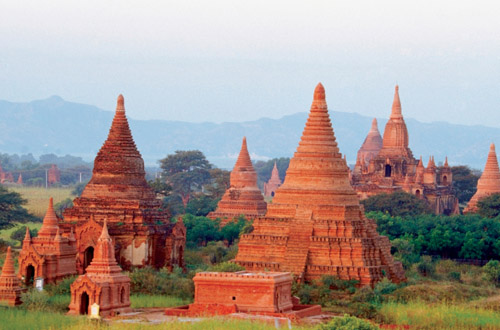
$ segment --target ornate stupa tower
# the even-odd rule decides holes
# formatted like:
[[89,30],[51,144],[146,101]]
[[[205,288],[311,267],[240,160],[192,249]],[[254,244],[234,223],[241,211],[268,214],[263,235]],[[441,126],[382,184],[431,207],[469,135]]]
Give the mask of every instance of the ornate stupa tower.
[[9,245],[7,252],[5,260],[2,269],[0,277],[0,303],[6,304],[10,306],[14,306],[22,304],[21,297],[22,290],[20,286],[20,281],[16,275],[14,265],[13,259],[11,253],[11,248]]
[[473,213],[477,212],[477,204],[479,200],[492,194],[500,193],[500,172],[494,143],[491,143],[485,167],[483,172],[477,184],[477,190],[469,202],[467,206],[464,210],[464,213]]
[[290,271],[300,279],[308,281],[319,278],[323,275],[333,275],[343,279],[358,279],[361,285],[372,285],[383,278],[383,272],[395,282],[404,281],[404,275],[401,263],[395,262],[390,253],[390,244],[388,238],[378,235],[374,221],[366,219],[358,198],[349,181],[348,168],[339,151],[330,120],[323,86],[319,83],[315,90],[313,103],[298,148],[290,162],[283,185],[277,190],[272,204],[268,204],[268,210],[265,216],[257,219],[253,222],[254,231],[241,237],[235,262],[250,270]]
[[77,274],[75,258],[77,252],[75,239],[71,234],[65,237],[62,236],[59,225],[59,221],[53,207],[53,199],[50,198],[49,205],[41,227],[38,233],[37,237],[31,238],[28,227],[22,245],[22,249],[19,255],[19,274],[24,280],[27,285],[33,283],[35,278],[39,277],[44,278],[45,283],[54,283],[67,276]]
[[140,266],[171,267],[175,265],[183,267],[183,253],[185,246],[185,227],[181,221],[174,224],[169,220],[169,216],[161,207],[161,201],[156,198],[154,193],[147,183],[145,177],[144,162],[134,142],[125,112],[123,95],[119,95],[116,110],[108,136],[95,158],[92,178],[83,191],[80,197],[75,198],[73,207],[65,210],[63,227],[67,234],[73,226],[77,242],[79,273],[83,273],[92,260],[95,248],[102,229],[102,223],[107,219],[110,233],[116,244],[115,252],[117,260],[124,269],[128,269],[132,266]]
[[282,182],[279,176],[279,172],[275,161],[272,171],[271,176],[268,182],[264,184],[264,196],[269,197],[274,197],[274,195],[277,189],[281,186]]
[[243,137],[242,146],[236,163],[230,175],[230,186],[226,191],[222,198],[219,202],[215,211],[208,214],[208,217],[212,219],[220,218],[222,227],[233,219],[243,214],[248,220],[252,220],[256,217],[265,214],[267,207],[261,192],[257,185],[257,175],[252,164],[247,147],[246,137]]
[[108,232],[106,220],[105,221],[95,249],[95,255],[85,275],[80,275],[71,285],[71,300],[68,314],[89,314],[89,308],[96,302],[100,307],[100,316],[107,316],[130,311],[130,278],[124,274],[116,261],[114,252],[113,241]]
[[372,122],[371,128],[361,147],[358,152],[357,156],[357,160],[359,160],[362,166],[368,166],[369,162],[379,153],[383,145],[383,141],[378,128],[377,120],[375,117]]

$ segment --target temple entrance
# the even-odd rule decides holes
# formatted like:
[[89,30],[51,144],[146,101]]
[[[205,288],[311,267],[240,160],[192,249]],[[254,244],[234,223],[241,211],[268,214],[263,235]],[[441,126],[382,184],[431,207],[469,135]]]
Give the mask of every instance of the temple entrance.
[[35,270],[34,266],[30,264],[30,265],[27,266],[26,271],[25,284],[28,285],[33,285],[34,281],[35,274]]
[[272,192],[271,193],[271,197],[274,197],[275,193],[274,191]]
[[421,193],[420,190],[417,189],[415,192],[415,196],[419,198],[420,198]]
[[89,302],[89,295],[84,291],[81,296],[80,300],[80,315],[86,315],[88,314]]
[[92,247],[88,247],[84,252],[83,273],[84,272],[85,274],[86,270],[86,269],[90,264],[93,259],[94,255],[94,248]]
[[447,177],[445,174],[443,177],[442,183],[443,185],[447,185]]
[[386,165],[385,166],[385,177],[391,177],[391,173],[392,169],[390,165],[388,164]]

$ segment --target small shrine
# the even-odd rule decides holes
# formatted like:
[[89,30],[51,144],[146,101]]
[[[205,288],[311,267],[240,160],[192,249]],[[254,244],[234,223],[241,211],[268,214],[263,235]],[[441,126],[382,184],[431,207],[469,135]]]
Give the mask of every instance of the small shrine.
[[54,283],[64,277],[76,274],[76,242],[72,231],[66,236],[62,236],[59,226],[59,221],[53,207],[53,199],[50,198],[49,205],[41,227],[36,237],[31,238],[28,227],[22,245],[22,249],[19,256],[19,276],[24,279],[25,284],[30,284],[34,283],[35,279],[40,277],[44,279],[45,283]]
[[22,304],[21,298],[21,294],[23,291],[20,286],[20,281],[16,275],[15,272],[14,264],[11,253],[11,248],[9,245],[3,267],[1,272],[0,279],[0,305],[5,304],[9,306],[14,306]]
[[99,308],[99,316],[105,317],[131,311],[130,306],[130,278],[123,273],[115,258],[115,254],[113,245],[113,241],[108,232],[107,223],[104,222],[101,235],[98,239],[94,257],[85,274],[78,277],[71,285],[71,300],[68,314],[79,315],[91,314],[91,306],[97,304]]
[[279,172],[275,161],[272,171],[271,176],[268,182],[264,183],[264,196],[269,197],[274,197],[276,190],[281,186],[282,182],[279,176]]

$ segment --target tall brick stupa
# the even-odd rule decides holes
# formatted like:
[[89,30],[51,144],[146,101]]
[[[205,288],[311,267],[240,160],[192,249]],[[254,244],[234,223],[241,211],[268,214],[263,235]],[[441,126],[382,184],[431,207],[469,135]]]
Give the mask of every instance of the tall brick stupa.
[[22,304],[21,298],[21,294],[23,291],[20,285],[20,281],[16,275],[15,271],[14,264],[11,253],[11,247],[9,246],[7,250],[7,254],[4,262],[0,276],[0,303],[5,304],[10,306],[14,306]]
[[271,174],[271,176],[268,182],[264,184],[264,195],[267,197],[274,197],[276,190],[281,186],[282,182],[279,176],[279,172],[275,161]]
[[394,261],[390,251],[390,243],[387,237],[378,234],[373,220],[366,218],[356,193],[350,184],[347,164],[339,151],[330,120],[322,84],[318,84],[314,92],[314,97],[308,118],[301,139],[287,171],[284,183],[277,191],[264,217],[258,218],[253,223],[254,231],[243,236],[240,241],[238,253],[234,261],[249,270],[289,271],[296,275],[298,279],[308,281],[319,278],[323,275],[333,275],[343,279],[352,279],[359,280],[361,285],[373,285],[385,275],[397,283],[405,279],[401,263]]
[[103,222],[107,220],[110,235],[114,239],[116,258],[123,269],[128,269],[132,266],[142,266],[149,265],[157,267],[183,266],[183,253],[185,246],[185,228],[181,220],[175,224],[169,220],[169,216],[161,207],[161,201],[157,199],[145,178],[144,162],[134,142],[125,113],[124,98],[120,95],[117,101],[117,107],[108,137],[95,158],[92,177],[80,196],[73,201],[74,206],[63,211],[64,223],[60,225],[68,232],[74,227],[78,250],[77,265],[79,273],[83,273],[92,260],[95,248],[102,229]]
[[230,186],[226,191],[222,198],[219,202],[215,211],[208,214],[208,217],[212,219],[220,218],[222,226],[226,224],[233,219],[243,215],[249,220],[253,220],[254,218],[265,214],[267,208],[267,204],[264,200],[263,196],[257,185],[257,174],[252,164],[248,150],[245,136],[242,142],[242,146],[236,163],[230,175]]
[[378,126],[377,120],[375,117],[372,122],[371,128],[361,147],[358,152],[357,157],[358,160],[363,162],[368,163],[377,156],[383,145],[383,141],[379,131]]
[[500,172],[496,153],[495,149],[495,145],[492,143],[490,147],[485,167],[483,172],[477,184],[477,190],[469,202],[467,206],[464,210],[464,213],[474,213],[478,211],[477,204],[480,199],[484,198],[496,193],[500,193]]

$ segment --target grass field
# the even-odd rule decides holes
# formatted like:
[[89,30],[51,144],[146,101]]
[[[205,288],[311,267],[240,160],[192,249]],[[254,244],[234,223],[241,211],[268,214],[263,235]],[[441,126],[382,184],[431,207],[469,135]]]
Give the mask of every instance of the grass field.
[[184,300],[177,297],[157,295],[146,295],[134,294],[130,296],[131,306],[133,308],[138,308],[161,307],[172,307],[185,305],[193,302],[189,300]]
[[71,193],[74,188],[68,187],[62,187],[50,188],[46,189],[41,187],[27,187],[11,186],[7,189],[20,193],[22,197],[28,201],[25,207],[29,212],[38,217],[43,218],[46,212],[50,197],[53,197],[55,204],[60,202],[67,198],[75,198]]
[[41,222],[30,222],[26,223],[22,223],[24,224],[16,223],[14,227],[8,228],[9,229],[0,230],[0,239],[2,239],[10,243],[15,247],[20,247],[22,242],[18,241],[14,241],[10,239],[10,236],[12,232],[13,232],[20,227],[24,226],[28,226],[31,229],[40,229],[40,228],[42,224]]

